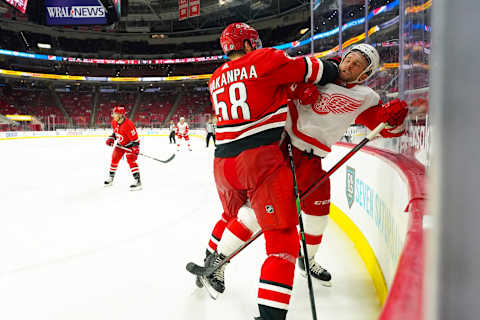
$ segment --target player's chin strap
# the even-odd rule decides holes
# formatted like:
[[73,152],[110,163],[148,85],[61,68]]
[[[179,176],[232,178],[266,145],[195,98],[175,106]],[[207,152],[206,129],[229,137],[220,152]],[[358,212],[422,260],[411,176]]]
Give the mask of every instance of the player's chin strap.
[[[162,160],[163,159],[158,159],[154,157],[139,152],[138,155],[140,155],[151,159],[162,163],[167,163],[174,159],[175,157],[175,153],[174,153],[166,159]],[[127,151],[131,153],[132,153],[132,150],[129,148],[124,147],[120,145],[118,143],[114,145],[114,147]]]
[[348,82],[345,83],[348,84],[357,84],[365,82],[367,80],[373,76],[375,72],[374,73],[371,69],[370,72],[370,74],[363,80],[359,80],[362,75],[366,74],[369,67],[367,67],[363,72],[359,74],[355,80]]

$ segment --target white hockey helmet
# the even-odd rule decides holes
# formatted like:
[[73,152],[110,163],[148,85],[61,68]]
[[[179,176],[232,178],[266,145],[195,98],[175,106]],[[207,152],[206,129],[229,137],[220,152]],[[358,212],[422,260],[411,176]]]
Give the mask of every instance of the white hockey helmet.
[[181,120],[185,121],[185,118],[184,117],[180,117],[180,119],[178,120],[183,121]]
[[342,56],[342,62],[346,57],[346,56],[354,51],[358,52],[368,61],[368,65],[362,73],[358,76],[356,80],[349,82],[352,83],[358,83],[362,81],[357,80],[365,73],[369,76],[361,82],[365,81],[374,75],[377,70],[378,70],[380,62],[380,57],[376,49],[371,45],[364,43],[361,44],[358,44],[351,46],[345,50]]

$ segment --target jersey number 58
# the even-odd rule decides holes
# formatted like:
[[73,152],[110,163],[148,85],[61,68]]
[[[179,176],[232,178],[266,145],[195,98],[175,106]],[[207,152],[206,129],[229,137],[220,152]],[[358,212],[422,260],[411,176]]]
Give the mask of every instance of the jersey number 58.
[[224,121],[230,120],[234,120],[239,119],[239,114],[238,110],[240,107],[242,117],[245,121],[250,119],[250,110],[249,106],[246,101],[247,99],[247,92],[245,84],[242,82],[237,82],[230,85],[228,90],[229,96],[229,101],[230,109],[229,111],[227,102],[223,101],[218,101],[218,95],[224,92],[226,88],[220,88],[216,90],[212,93],[212,97],[214,104],[216,115]]

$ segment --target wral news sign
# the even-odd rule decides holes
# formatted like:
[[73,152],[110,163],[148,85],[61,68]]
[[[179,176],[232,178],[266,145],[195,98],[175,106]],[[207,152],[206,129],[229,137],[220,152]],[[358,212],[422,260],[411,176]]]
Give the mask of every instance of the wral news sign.
[[46,0],[45,2],[46,18],[47,25],[69,25],[106,24],[106,10],[98,0]]

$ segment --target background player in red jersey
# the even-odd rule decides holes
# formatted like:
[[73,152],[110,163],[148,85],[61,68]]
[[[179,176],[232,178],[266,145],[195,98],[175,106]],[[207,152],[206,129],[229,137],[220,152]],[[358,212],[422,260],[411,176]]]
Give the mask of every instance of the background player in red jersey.
[[113,117],[112,124],[113,132],[111,136],[110,135],[105,143],[109,146],[114,146],[115,140],[117,140],[117,145],[131,150],[129,151],[115,146],[114,150],[113,150],[109,176],[104,183],[106,187],[112,185],[119,162],[124,154],[126,154],[126,158],[132,173],[135,180],[135,183],[130,186],[130,190],[140,190],[142,186],[141,183],[139,169],[136,162],[139,152],[139,140],[137,132],[133,122],[126,118],[126,111],[124,105],[114,106],[112,117]]
[[[286,102],[289,83],[295,82],[318,83],[325,84],[336,79],[338,75],[338,69],[335,64],[308,57],[295,59],[291,58],[282,51],[270,48],[260,49],[260,42],[257,31],[244,23],[235,23],[228,26],[223,32],[220,39],[221,46],[230,60],[217,69],[209,80],[209,88],[212,101],[217,117],[217,145],[214,162],[214,174],[218,193],[224,210],[225,224],[219,229],[226,229],[215,251],[206,258],[205,266],[217,266],[226,255],[231,254],[237,247],[237,241],[228,235],[232,233],[227,222],[238,216],[240,207],[249,202],[255,213],[255,217],[248,217],[246,224],[257,224],[262,228],[266,242],[267,257],[262,266],[258,294],[258,302],[261,319],[268,320],[286,319],[293,283],[295,264],[299,249],[299,242],[296,226],[298,222],[293,191],[293,178],[289,167],[284,160],[278,143],[284,126],[287,110]],[[199,278],[212,296],[224,291],[224,266],[208,277],[203,276]],[[243,230],[232,230],[238,234]]]
[[184,139],[187,144],[188,150],[192,151],[189,139],[189,127],[187,122],[185,122],[185,118],[184,117],[180,117],[178,124],[177,122],[176,130],[176,134],[178,139],[177,146],[177,151],[180,151],[180,146],[182,138]]

